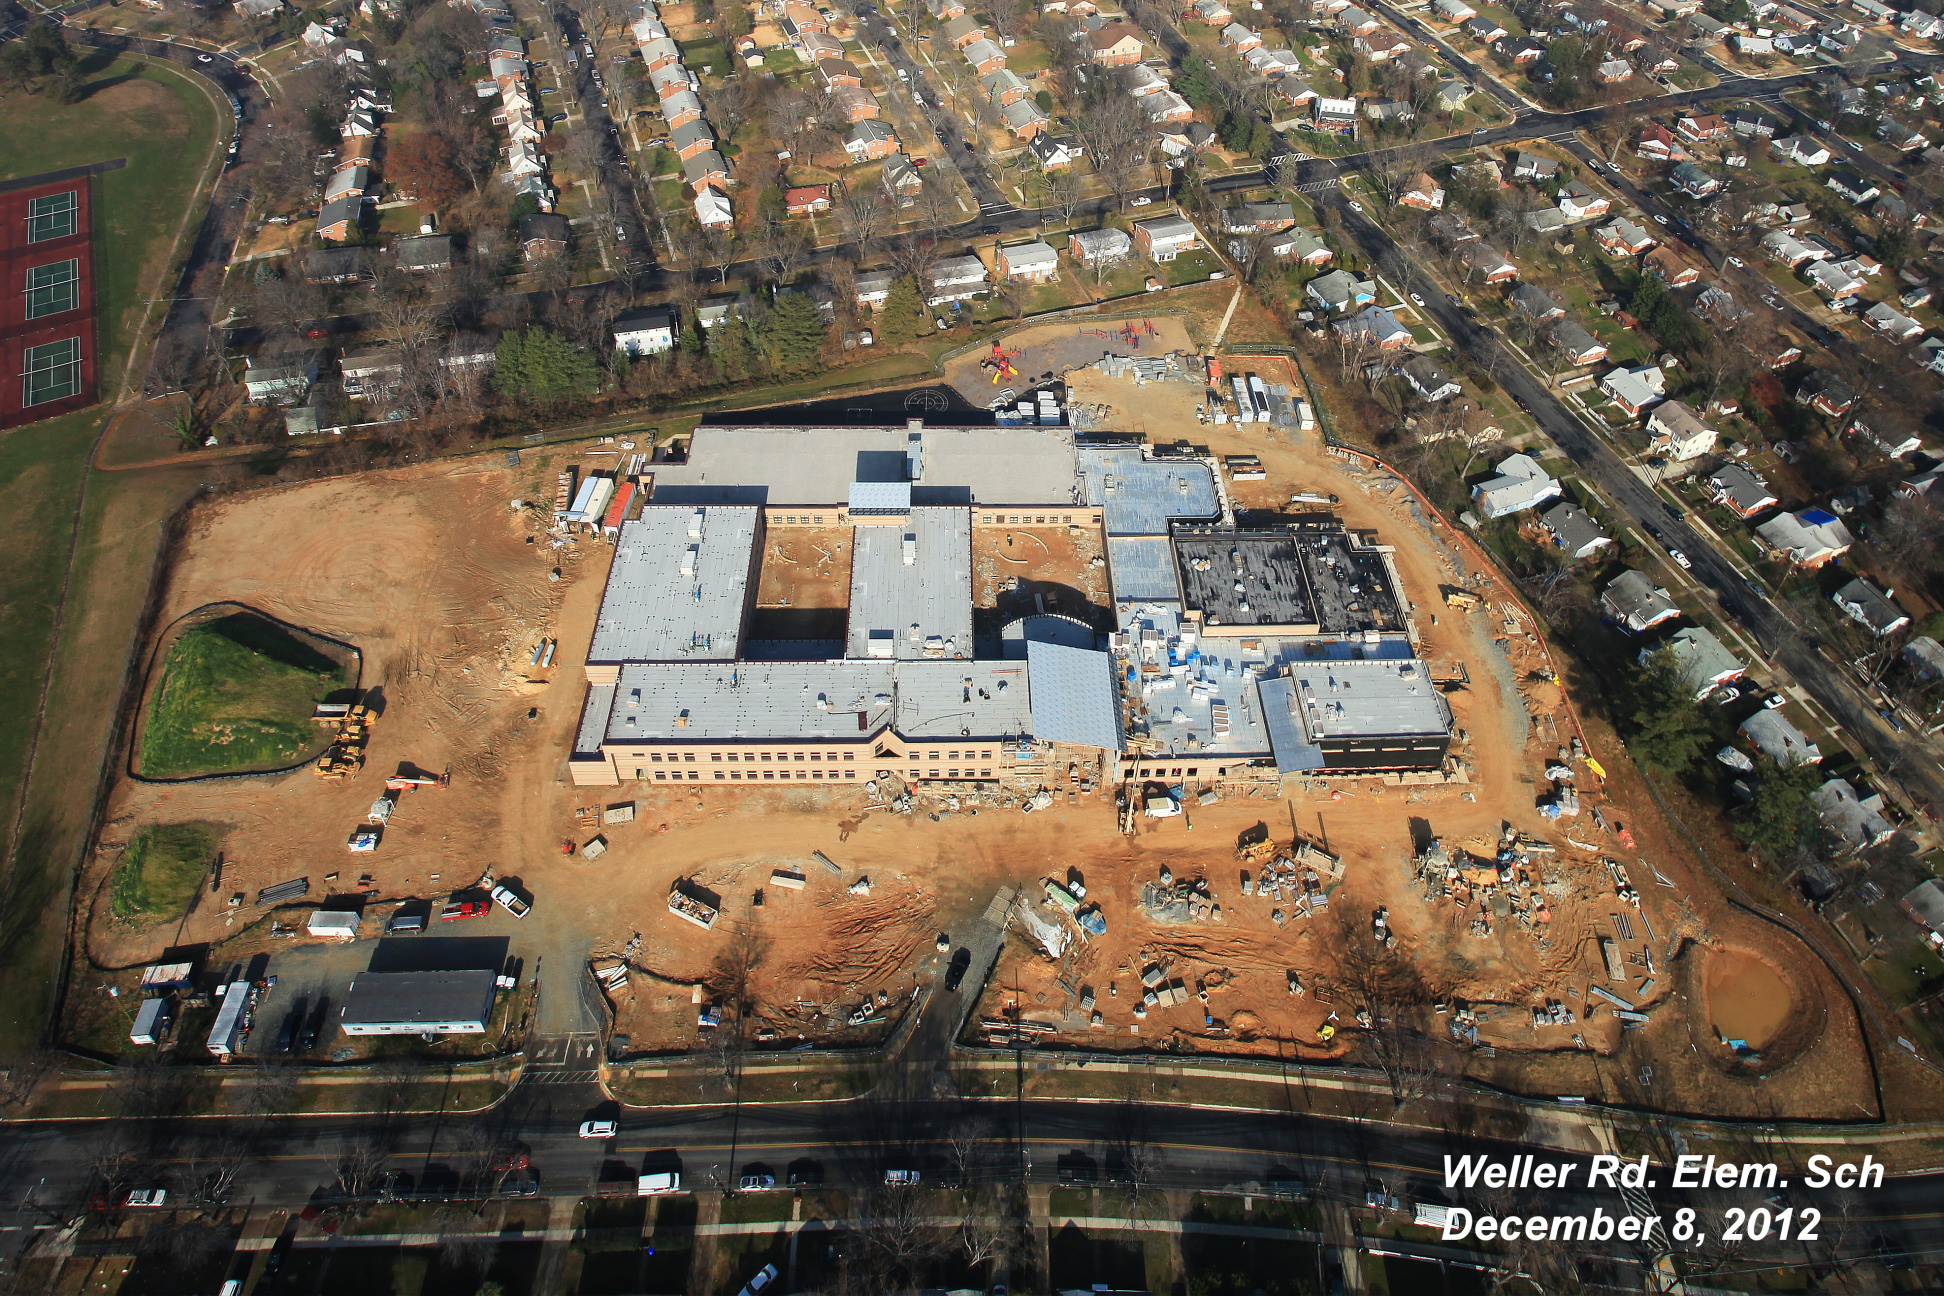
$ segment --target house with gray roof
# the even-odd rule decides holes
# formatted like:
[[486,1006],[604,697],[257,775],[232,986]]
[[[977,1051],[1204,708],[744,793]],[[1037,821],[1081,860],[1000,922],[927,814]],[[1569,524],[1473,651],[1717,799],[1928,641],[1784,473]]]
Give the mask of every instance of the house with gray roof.
[[1612,543],[1611,539],[1583,509],[1573,503],[1561,503],[1541,514],[1541,522],[1554,541],[1571,559],[1578,560],[1593,556]]
[[1528,509],[1562,496],[1564,490],[1529,456],[1519,452],[1509,456],[1496,465],[1497,475],[1473,487],[1471,494],[1475,507],[1487,518],[1497,518]]
[[1831,599],[1849,618],[1879,638],[1893,633],[1909,625],[1911,620],[1896,603],[1889,592],[1880,591],[1865,579],[1858,577],[1832,592]]
[[[1742,676],[1746,669],[1720,642],[1712,632],[1703,627],[1686,627],[1672,635],[1662,647],[1672,655],[1678,677],[1700,699],[1720,685]],[[1651,647],[1641,650],[1640,659],[1644,664],[1658,649]]]
[[1730,463],[1710,474],[1707,481],[1712,497],[1745,520],[1780,502],[1763,477],[1741,464]]
[[1789,768],[1799,765],[1819,763],[1823,756],[1818,746],[1778,710],[1764,708],[1754,712],[1740,726],[1740,732],[1756,747],[1782,767]]
[[1895,835],[1897,828],[1884,813],[1884,800],[1879,792],[1862,798],[1846,779],[1829,779],[1811,796],[1826,826],[1852,850],[1865,849],[1878,845]]
[[1641,633],[1655,625],[1680,615],[1680,609],[1671,599],[1665,589],[1657,587],[1649,577],[1636,570],[1628,569],[1614,580],[1600,594],[1601,605],[1614,620],[1632,633]]

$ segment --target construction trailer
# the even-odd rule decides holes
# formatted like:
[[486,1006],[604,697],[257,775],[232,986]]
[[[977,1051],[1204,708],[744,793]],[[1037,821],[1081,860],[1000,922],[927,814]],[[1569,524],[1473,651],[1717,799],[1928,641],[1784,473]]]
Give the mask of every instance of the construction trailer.
[[207,1040],[208,1052],[220,1059],[228,1059],[241,1051],[248,1029],[248,1012],[251,995],[251,983],[246,980],[237,980],[228,985],[222,997],[222,1002]]
[[144,1000],[135,1017],[129,1036],[130,1042],[139,1045],[152,1045],[158,1043],[166,1032],[170,1019],[167,1000],[158,997]]
[[348,941],[356,939],[360,923],[360,914],[356,911],[331,910],[319,909],[312,914],[307,925],[307,934],[313,937]]

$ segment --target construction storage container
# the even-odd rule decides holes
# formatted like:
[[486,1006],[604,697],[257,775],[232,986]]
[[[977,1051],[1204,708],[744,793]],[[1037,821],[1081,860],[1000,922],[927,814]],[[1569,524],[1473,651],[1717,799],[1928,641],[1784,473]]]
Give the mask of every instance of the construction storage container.
[[357,937],[361,915],[355,911],[336,911],[320,909],[314,912],[307,925],[307,934],[313,937],[351,941]]
[[143,1002],[136,1014],[129,1038],[132,1043],[140,1045],[152,1045],[158,1043],[168,1024],[167,1001],[161,998],[149,998]]

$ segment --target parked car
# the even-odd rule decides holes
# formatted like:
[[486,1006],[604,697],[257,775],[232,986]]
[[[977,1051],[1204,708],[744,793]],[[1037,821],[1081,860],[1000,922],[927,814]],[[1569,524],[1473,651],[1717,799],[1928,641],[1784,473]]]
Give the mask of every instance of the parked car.
[[780,1274],[775,1264],[767,1264],[741,1289],[740,1296],[756,1296],[770,1285]]
[[579,1128],[579,1137],[583,1139],[607,1139],[615,1136],[618,1129],[618,1121],[611,1120],[591,1120],[583,1122]]
[[740,1177],[738,1181],[738,1189],[744,1191],[762,1191],[774,1188],[776,1182],[773,1175],[765,1174],[747,1174]]
[[1143,207],[1151,204],[1152,199],[1142,196],[1133,198],[1128,205],[1135,207]]
[[158,1188],[145,1190],[131,1190],[124,1199],[123,1206],[130,1208],[160,1208],[166,1205],[167,1190]]
[[1682,551],[1678,549],[1669,549],[1669,556],[1679,565],[1684,569],[1692,569],[1692,563]]
[[888,1185],[915,1186],[921,1181],[921,1172],[917,1170],[901,1169],[887,1169],[884,1173],[884,1182]]

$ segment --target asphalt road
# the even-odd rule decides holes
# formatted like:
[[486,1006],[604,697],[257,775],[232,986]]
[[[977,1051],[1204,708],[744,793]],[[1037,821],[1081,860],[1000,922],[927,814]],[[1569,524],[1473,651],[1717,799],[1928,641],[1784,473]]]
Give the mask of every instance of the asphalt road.
[[576,10],[563,6],[555,10],[557,29],[567,43],[582,45],[578,66],[560,68],[560,74],[571,85],[582,120],[579,129],[592,133],[599,146],[598,174],[603,200],[596,218],[598,239],[609,251],[614,267],[627,277],[636,276],[654,264],[653,248],[640,208],[619,135],[619,126],[610,115],[605,88],[594,79],[601,74],[602,54],[586,31]]

